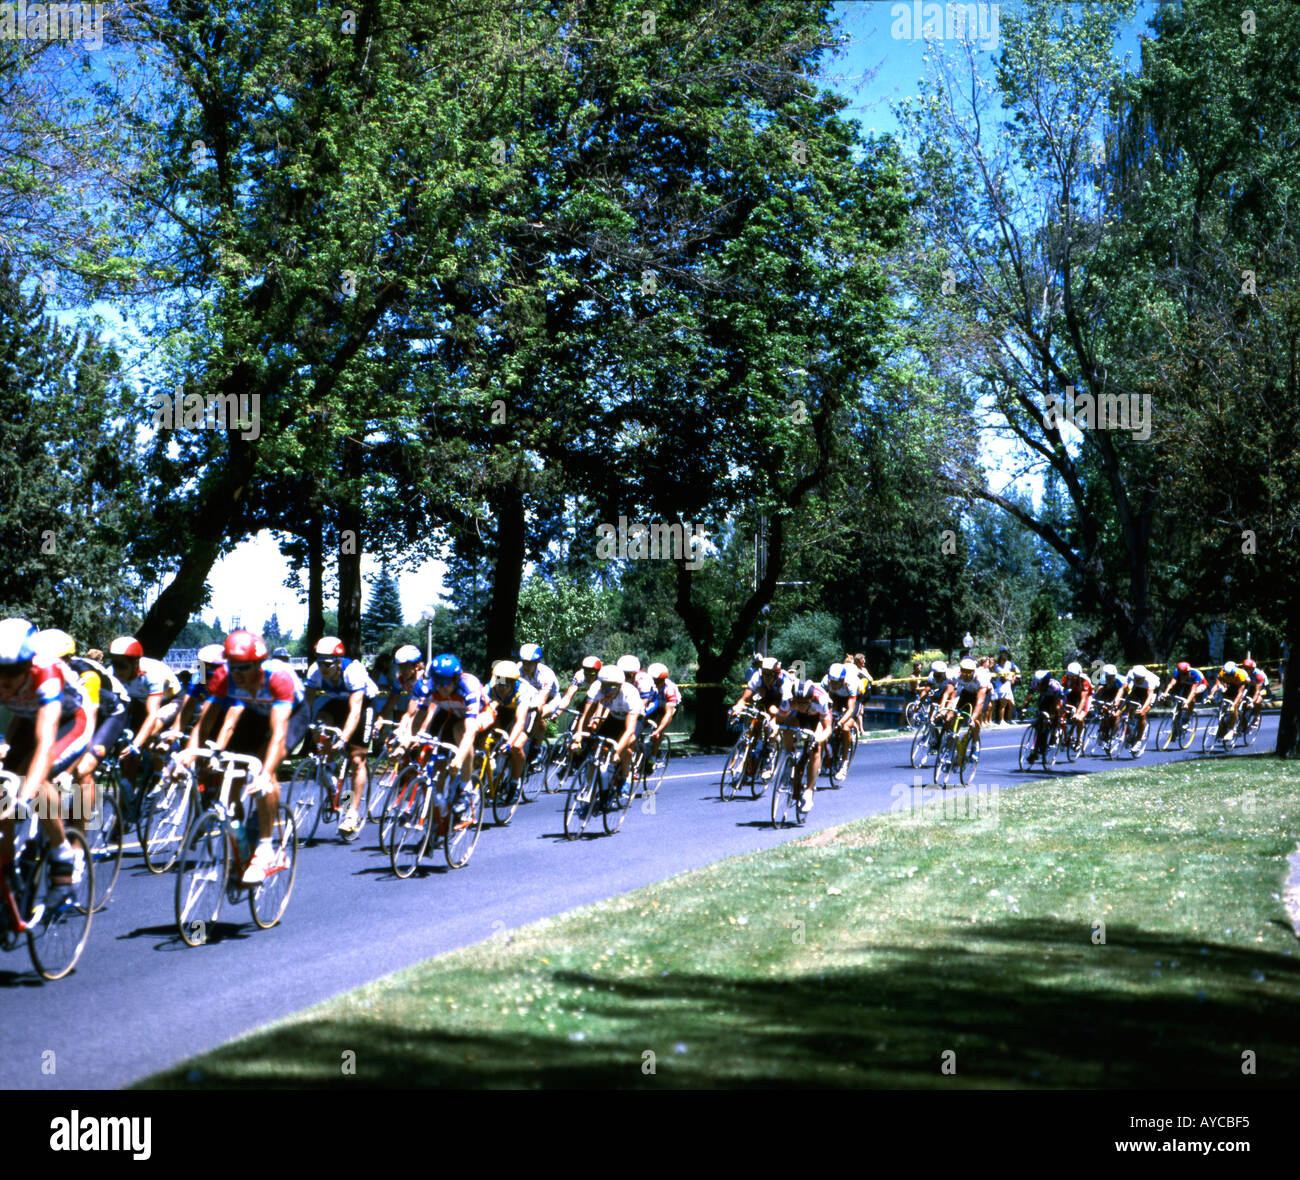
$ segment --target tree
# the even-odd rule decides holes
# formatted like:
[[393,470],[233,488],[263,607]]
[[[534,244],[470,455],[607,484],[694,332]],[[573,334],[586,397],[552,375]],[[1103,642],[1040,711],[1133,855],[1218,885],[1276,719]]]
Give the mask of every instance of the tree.
[[362,635],[366,650],[375,650],[390,632],[403,625],[400,589],[397,581],[391,574],[386,562],[381,565],[380,573],[372,588],[370,602],[362,621]]

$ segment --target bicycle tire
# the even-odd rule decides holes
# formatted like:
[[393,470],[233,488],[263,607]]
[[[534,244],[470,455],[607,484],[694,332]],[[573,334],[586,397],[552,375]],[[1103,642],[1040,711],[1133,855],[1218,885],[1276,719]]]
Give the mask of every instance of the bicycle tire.
[[[279,806],[272,836],[273,859],[264,881],[250,890],[249,901],[252,918],[259,928],[268,929],[279,923],[288,904],[296,875],[297,863],[297,844],[295,823],[291,810],[282,802]],[[281,857],[288,863],[278,864]]]
[[84,950],[92,923],[95,886],[95,869],[88,842],[79,830],[69,827],[64,832],[74,849],[79,847],[85,862],[84,876],[57,907],[47,908],[38,920],[32,922],[37,904],[48,907],[48,863],[54,852],[47,841],[28,881],[20,909],[27,931],[28,950],[34,968],[43,979],[53,981],[66,977],[75,967]]
[[1160,750],[1168,750],[1174,743],[1175,738],[1173,717],[1165,717],[1160,720],[1156,727],[1155,734],[1155,747]]
[[792,792],[792,778],[794,771],[794,759],[789,753],[782,752],[778,755],[772,783],[771,820],[773,828],[783,828],[789,809],[793,805]]
[[922,701],[914,700],[905,705],[903,714],[906,727],[914,731],[920,729],[923,712]]
[[748,759],[751,739],[748,735],[742,735],[735,742],[724,764],[719,786],[720,796],[723,801],[729,801],[734,798],[737,788],[743,780]]
[[1262,713],[1258,712],[1254,712],[1250,722],[1243,733],[1242,738],[1246,746],[1252,746],[1262,726]]
[[95,887],[93,912],[102,912],[110,899],[120,872],[124,845],[125,824],[116,791],[106,791],[97,796],[96,805],[87,820],[86,842],[95,865]]
[[192,822],[178,859],[174,899],[177,924],[182,940],[189,946],[197,947],[207,941],[208,927],[216,921],[226,889],[230,865],[230,848],[223,821],[214,811],[199,812]]
[[143,822],[146,826],[141,841],[146,868],[152,873],[161,874],[169,870],[179,855],[193,815],[197,810],[193,771],[187,771],[183,774],[174,775],[163,786],[159,798],[155,800]]
[[384,753],[374,760],[373,765],[368,762],[365,807],[365,815],[370,822],[381,821],[401,769],[401,756]]
[[946,788],[950,780],[956,755],[956,736],[953,731],[945,730],[940,743],[932,774],[932,780],[935,785]]
[[670,735],[666,733],[661,736],[659,754],[653,758],[650,771],[646,778],[646,793],[651,796],[655,795],[665,779],[667,770],[672,756],[672,744]]
[[[617,795],[613,794],[612,776],[617,773],[617,765],[611,762],[611,794],[605,806],[601,807],[602,824],[607,835],[616,834],[621,828],[629,810],[633,799],[637,797],[636,778],[629,766],[629,774],[619,786]],[[633,760],[634,764],[639,756],[634,752]]]
[[434,827],[433,790],[429,783],[421,776],[411,806],[400,811],[390,837],[390,861],[394,874],[401,879],[406,879],[413,875],[429,844],[430,834]]
[[923,769],[929,764],[931,758],[935,753],[930,747],[931,735],[928,728],[918,731],[913,740],[910,753],[910,761],[913,768],[918,770]]
[[1032,765],[1029,758],[1035,751],[1036,724],[1030,723],[1026,728],[1021,741],[1019,751],[1019,769],[1027,772]]
[[[781,756],[779,746],[772,745],[766,736],[760,736],[757,747],[751,753],[747,774],[751,796],[754,801],[760,800],[766,793],[769,782],[775,780]],[[763,771],[767,765],[771,765],[771,772],[768,778],[763,778]]]
[[575,839],[582,835],[595,809],[596,764],[594,759],[590,759],[569,776],[571,782],[565,805],[564,821],[566,839]]
[[483,758],[481,776],[475,776],[474,780],[478,783],[481,798],[485,804],[490,801],[495,826],[508,826],[521,802],[519,784],[515,785],[512,799],[509,792],[508,768],[510,757],[508,750],[497,748]]
[[1079,756],[1081,751],[1080,747],[1076,746],[1076,740],[1073,728],[1074,723],[1071,719],[1068,723],[1070,727],[1070,732],[1062,744],[1068,764],[1076,761]]
[[540,742],[535,751],[526,759],[523,777],[519,785],[519,803],[528,803],[539,797],[546,767],[551,755],[551,741]]
[[393,833],[398,824],[405,821],[406,815],[414,808],[418,796],[419,780],[419,768],[414,765],[408,765],[401,770],[395,783],[391,790],[388,804],[380,821],[378,832],[378,847],[385,853],[391,853]]
[[287,790],[288,797],[285,801],[294,814],[299,843],[305,847],[313,840],[318,829],[325,800],[328,796],[328,770],[315,755],[305,758],[296,768]]
[[484,819],[485,805],[481,791],[474,790],[472,781],[463,788],[470,797],[468,821],[464,815],[458,818],[453,815],[449,816],[442,838],[446,860],[451,869],[460,869],[467,865],[478,842]]
[[1191,746],[1196,736],[1198,725],[1198,720],[1195,712],[1189,712],[1182,731],[1179,742],[1179,749],[1186,750]]
[[980,735],[972,735],[968,742],[965,756],[959,771],[960,782],[964,785],[968,785],[973,778],[979,762],[981,748]]
[[1085,722],[1080,757],[1090,757],[1095,754],[1097,745],[1098,721],[1096,717],[1091,717]]

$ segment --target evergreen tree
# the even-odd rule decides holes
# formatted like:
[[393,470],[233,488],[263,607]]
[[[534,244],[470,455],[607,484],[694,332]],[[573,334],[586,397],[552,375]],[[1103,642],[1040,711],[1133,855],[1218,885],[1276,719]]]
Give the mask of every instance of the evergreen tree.
[[370,602],[362,620],[362,637],[367,650],[375,650],[391,631],[403,625],[400,591],[398,583],[389,570],[385,561],[381,566],[380,574],[372,589]]
[[269,620],[264,624],[262,633],[264,638],[268,645],[274,647],[280,644],[282,637],[281,632],[276,613],[274,611]]

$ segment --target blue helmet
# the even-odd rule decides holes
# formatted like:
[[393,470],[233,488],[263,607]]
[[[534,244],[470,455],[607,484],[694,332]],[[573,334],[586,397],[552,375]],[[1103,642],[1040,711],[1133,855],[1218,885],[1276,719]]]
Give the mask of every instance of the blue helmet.
[[449,682],[458,678],[462,672],[461,662],[455,655],[448,653],[437,655],[432,664],[430,670],[430,676],[435,681]]
[[30,662],[34,658],[35,652],[34,640],[38,630],[26,619],[12,618],[0,621],[0,665],[12,665]]
[[543,657],[543,651],[541,647],[534,643],[528,643],[520,647],[518,654],[518,659],[525,662],[540,661]]

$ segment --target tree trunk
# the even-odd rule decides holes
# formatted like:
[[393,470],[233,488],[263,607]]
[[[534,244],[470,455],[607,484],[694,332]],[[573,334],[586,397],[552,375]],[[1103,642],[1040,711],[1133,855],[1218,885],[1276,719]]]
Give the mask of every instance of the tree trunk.
[[1300,690],[1296,689],[1291,657],[1300,647],[1300,592],[1293,586],[1286,630],[1287,655],[1286,666],[1286,679],[1276,747],[1276,754],[1282,758],[1300,758]]
[[314,650],[315,644],[324,635],[323,566],[324,561],[323,544],[323,515],[319,503],[314,503],[307,528],[308,556],[308,615],[305,639],[309,651]]
[[363,654],[361,623],[362,607],[361,559],[363,547],[361,510],[358,502],[350,497],[359,493],[361,478],[361,449],[353,439],[345,439],[343,443],[345,468],[347,473],[348,498],[338,506],[339,564],[338,634],[348,652],[358,657]]
[[503,489],[492,500],[496,521],[496,539],[493,583],[486,639],[486,651],[489,662],[512,657],[515,650],[515,630],[525,554],[525,516],[523,494],[520,488],[511,486]]

